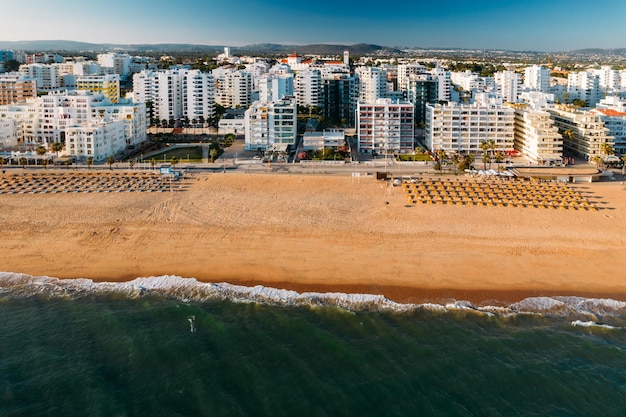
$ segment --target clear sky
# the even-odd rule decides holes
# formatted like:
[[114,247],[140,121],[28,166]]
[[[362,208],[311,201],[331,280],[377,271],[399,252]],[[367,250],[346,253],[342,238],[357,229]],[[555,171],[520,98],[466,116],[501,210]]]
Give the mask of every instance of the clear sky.
[[404,0],[389,2],[378,0],[308,0],[107,0],[103,2],[87,2],[76,0],[30,0],[3,2],[0,6],[0,40],[8,41],[29,40],[69,40],[98,43],[185,43],[238,46],[257,43],[307,44],[314,43],[350,44],[367,43],[392,46],[442,47],[550,51],[574,50],[584,48],[626,48],[626,0],[605,0],[598,3],[586,0]]

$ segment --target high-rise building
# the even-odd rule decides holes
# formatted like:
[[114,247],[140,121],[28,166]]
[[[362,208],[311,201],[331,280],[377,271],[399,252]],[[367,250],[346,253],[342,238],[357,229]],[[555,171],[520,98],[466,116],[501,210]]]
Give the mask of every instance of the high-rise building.
[[568,79],[567,92],[569,96],[569,101],[571,102],[575,100],[583,100],[587,107],[593,107],[605,96],[600,85],[600,77],[592,71],[584,71],[582,72],[573,72],[568,74]]
[[263,75],[259,81],[259,101],[266,102],[278,101],[286,97],[294,97],[294,78],[292,73],[284,74],[280,74],[270,73],[270,74]]
[[48,64],[25,64],[27,65],[20,65],[19,72],[25,75],[29,78],[35,80],[37,91],[51,91],[62,87],[62,79],[58,71],[58,67],[56,65]]
[[300,71],[295,78],[294,87],[297,104],[301,106],[308,106],[317,107],[320,103],[320,93],[322,80],[320,71],[316,69],[307,69],[309,70]]
[[355,78],[345,73],[328,72],[322,76],[322,87],[320,97],[320,107],[322,107],[323,117],[333,125],[339,125],[353,127],[355,122],[356,100]]
[[409,86],[409,82],[411,75],[423,74],[427,72],[426,67],[420,64],[413,63],[411,64],[399,64],[397,67],[397,90],[406,93]]
[[98,54],[97,59],[100,66],[104,68],[110,68],[113,74],[118,74],[122,80],[126,80],[130,75],[130,70],[131,58],[128,54],[114,53],[107,53],[105,54]]
[[524,73],[524,88],[531,90],[539,91],[545,93],[549,93],[550,83],[550,71],[548,68],[538,65],[531,65],[533,66],[526,67]]
[[372,103],[357,102],[357,121],[358,151],[364,153],[391,154],[414,152],[414,121],[413,116],[414,106],[408,102],[382,98]]
[[215,102],[227,108],[232,108],[241,107],[246,108],[250,105],[252,100],[253,78],[251,74],[244,70],[236,70],[233,68],[218,68],[212,71],[215,81],[215,87],[216,91]]
[[438,82],[438,101],[451,101],[451,93],[452,87],[451,76],[450,72],[440,67],[438,67],[430,72],[437,78]]
[[359,91],[358,96],[360,101],[367,102],[375,102],[378,98],[387,98],[387,72],[379,68],[363,66],[356,69],[355,72],[357,79],[358,87]]
[[497,90],[503,97],[505,102],[514,103],[518,103],[518,97],[520,90],[521,83],[521,79],[520,75],[514,71],[505,70],[505,71],[496,72],[494,76]]
[[407,100],[414,105],[414,119],[416,126],[423,126],[425,122],[426,110],[426,105],[431,104],[432,105],[438,103],[438,79],[430,73],[422,73],[420,74],[414,74],[410,75],[406,91]]

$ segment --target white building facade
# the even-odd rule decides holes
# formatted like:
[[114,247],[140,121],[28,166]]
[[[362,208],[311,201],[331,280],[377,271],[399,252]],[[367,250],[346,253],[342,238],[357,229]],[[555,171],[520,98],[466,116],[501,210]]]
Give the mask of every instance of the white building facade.
[[259,102],[254,103],[245,111],[245,150],[265,150],[269,149],[275,145],[294,145],[296,140],[297,128],[297,107],[294,99],[285,99],[280,101],[267,103]]
[[382,154],[391,153],[395,154],[413,152],[414,148],[414,106],[410,102],[381,98],[372,103],[357,102],[357,121],[358,151],[364,153],[371,153]]
[[498,105],[476,103],[468,105],[463,105],[455,103],[450,103],[446,105],[439,104],[426,106],[426,146],[433,151],[443,150],[449,152],[464,154],[476,154],[481,152],[480,144],[484,141],[494,140],[496,151],[511,152],[514,148],[514,109]]

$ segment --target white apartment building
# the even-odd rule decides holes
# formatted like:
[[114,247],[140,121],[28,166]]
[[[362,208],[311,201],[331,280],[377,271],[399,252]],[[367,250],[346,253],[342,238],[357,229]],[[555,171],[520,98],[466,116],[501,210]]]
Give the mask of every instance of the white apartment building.
[[600,85],[600,77],[592,71],[585,71],[583,72],[573,72],[568,75],[567,93],[568,93],[570,102],[577,99],[585,101],[587,107],[593,107],[605,96]]
[[124,134],[124,121],[119,121],[98,122],[94,121],[78,125],[69,126],[65,131],[66,139],[66,155],[73,156],[82,159],[91,157],[97,162],[105,160],[108,156],[113,155],[125,149],[127,145]]
[[610,109],[614,110],[618,112],[626,112],[626,99],[623,99],[617,96],[608,96],[599,101],[596,107],[599,108]]
[[245,133],[245,109],[226,109],[225,113],[220,119],[218,123],[218,133],[222,135],[229,134],[240,135]]
[[320,95],[322,79],[321,76],[321,72],[317,69],[308,69],[299,72],[296,76],[294,82],[294,87],[297,104],[301,106],[310,106],[317,107],[320,103]]
[[387,97],[387,72],[382,69],[374,67],[365,67],[360,67],[355,70],[358,86],[358,99],[363,102],[372,103],[381,98]]
[[241,107],[246,108],[251,105],[253,83],[252,74],[241,70],[236,70],[233,68],[217,68],[212,71],[215,81],[216,94],[215,97],[215,102],[227,108],[232,108]]
[[27,65],[20,65],[19,72],[31,79],[35,79],[37,91],[50,91],[62,87],[62,79],[59,73],[57,65],[41,64],[25,64]]
[[286,97],[294,97],[294,79],[293,74],[289,73],[285,74],[273,73],[262,75],[259,81],[259,101],[268,102],[279,101]]
[[245,150],[266,150],[271,148],[275,145],[294,145],[296,140],[297,128],[297,107],[294,99],[285,99],[280,101],[267,103],[259,102],[255,102],[245,111]]
[[527,104],[531,107],[529,108],[538,109],[544,109],[552,106],[555,102],[555,95],[550,93],[545,93],[538,91],[525,91],[520,93],[519,98],[519,102]]
[[[609,130],[605,125],[600,114],[595,114],[591,112],[564,106],[558,106],[548,111],[551,115],[563,138],[563,149],[566,154],[575,155],[590,160],[597,156],[603,156],[602,149],[602,144],[607,143],[614,146],[614,138],[609,135]],[[572,139],[566,137],[566,131],[572,132]]]
[[379,154],[392,153],[406,153],[414,151],[414,106],[409,102],[387,98],[381,98],[372,103],[366,103],[361,101],[357,102],[357,121],[358,151],[364,153],[375,153]]
[[160,120],[180,119],[186,117],[192,120],[202,117],[206,120],[215,116],[215,88],[212,74],[203,72],[199,70],[180,69],[175,69],[154,71],[146,70],[133,75],[133,94],[135,101],[144,103],[151,102],[153,106],[153,118]]
[[426,146],[433,151],[441,150],[463,154],[474,154],[481,153],[480,145],[482,141],[494,140],[496,147],[496,151],[511,152],[514,148],[514,121],[515,117],[513,109],[500,105],[475,103],[467,105],[455,103],[444,105],[439,104],[426,106]]
[[111,68],[113,73],[119,75],[123,80],[127,79],[130,75],[130,70],[131,58],[128,54],[112,53],[107,53],[105,54],[98,54],[97,59],[99,66],[107,68]]
[[397,80],[398,90],[404,93],[408,90],[410,77],[412,75],[422,74],[427,72],[426,67],[423,65],[415,63],[411,63],[409,64],[398,64],[397,69]]
[[[115,143],[122,143],[126,146],[136,145],[146,140],[146,109],[144,104],[123,100],[116,104],[112,103],[100,94],[94,94],[88,91],[75,91],[68,93],[52,93],[25,104],[0,106],[0,121],[7,119],[14,120],[16,124],[15,128],[18,144],[33,145],[43,145],[49,149],[53,143],[58,142],[66,145],[66,154],[81,157],[93,156],[95,160],[102,160],[111,154],[104,153],[109,149],[109,145],[101,147],[94,142],[90,142],[92,146],[78,147],[78,142],[68,141],[68,131],[74,132],[87,131],[94,125],[105,126],[99,131],[106,132],[118,132],[115,137]],[[113,127],[105,127],[112,123]]]
[[514,103],[518,103],[518,96],[521,88],[521,79],[520,75],[514,71],[505,70],[505,71],[496,72],[494,76],[497,90],[503,97],[505,102]]
[[613,145],[615,154],[620,155],[626,154],[626,112],[607,108],[598,108],[591,110],[591,113],[600,115],[605,127],[608,128],[608,135],[612,136],[614,139]]
[[486,86],[484,78],[479,76],[479,74],[475,73],[470,70],[459,72],[451,72],[450,75],[452,84],[456,85],[460,87],[466,91],[484,91]]
[[621,78],[619,70],[613,70],[611,66],[602,66],[600,69],[594,70],[594,74],[598,76],[601,89],[606,93],[611,93],[621,91]]
[[540,65],[531,65],[533,66],[526,67],[524,71],[524,81],[523,85],[525,89],[539,92],[548,93],[550,86],[550,77],[551,77],[549,69]]
[[563,150],[563,139],[550,115],[547,111],[539,110],[535,110],[527,106],[516,106],[515,113],[514,145],[516,150],[520,151],[525,156],[538,163],[552,163],[559,164],[562,162]]
[[183,115],[191,121],[195,120],[198,121],[203,119],[208,120],[215,117],[215,91],[214,80],[212,74],[198,70],[189,70],[185,75],[183,84],[184,88]]
[[451,93],[452,87],[451,76],[450,72],[440,67],[437,67],[430,72],[437,77],[438,81],[438,87],[439,91],[438,98],[439,101],[451,101]]

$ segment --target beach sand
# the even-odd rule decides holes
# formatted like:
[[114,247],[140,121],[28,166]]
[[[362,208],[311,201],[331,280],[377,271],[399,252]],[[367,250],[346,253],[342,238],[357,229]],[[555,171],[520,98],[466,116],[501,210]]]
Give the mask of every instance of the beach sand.
[[153,193],[112,193],[24,194],[0,195],[0,270],[66,278],[87,278],[110,281],[168,274],[196,278],[203,281],[267,286],[305,291],[334,291],[383,294],[396,301],[420,302],[462,298],[472,301],[516,301],[531,295],[590,295],[626,300],[626,190],[618,181],[571,185],[598,207],[598,211],[450,205],[409,205],[401,187],[389,187],[371,177],[327,176],[275,174],[218,174],[195,174],[183,184],[175,183],[175,192]]

